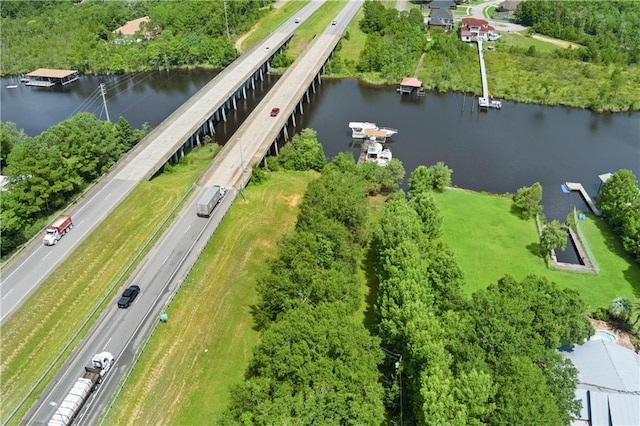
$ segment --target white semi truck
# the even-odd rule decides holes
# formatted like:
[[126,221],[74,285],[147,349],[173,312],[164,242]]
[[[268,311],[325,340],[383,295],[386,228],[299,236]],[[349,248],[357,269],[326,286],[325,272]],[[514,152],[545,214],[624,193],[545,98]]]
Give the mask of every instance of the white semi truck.
[[96,390],[106,374],[114,363],[114,358],[112,354],[108,352],[103,352],[93,356],[91,367],[85,367],[85,372],[83,376],[77,379],[71,390],[59,406],[51,419],[48,423],[49,426],[67,426],[72,424],[76,416],[93,391]]

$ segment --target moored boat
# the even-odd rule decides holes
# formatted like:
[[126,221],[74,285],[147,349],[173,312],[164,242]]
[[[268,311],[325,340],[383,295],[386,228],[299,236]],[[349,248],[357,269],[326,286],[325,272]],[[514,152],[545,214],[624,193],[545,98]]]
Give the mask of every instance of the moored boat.
[[384,132],[386,139],[398,133],[399,130],[385,127],[379,127],[376,123],[364,122],[350,122],[349,126],[352,131],[352,138],[357,139],[362,139],[368,137],[366,134],[366,131],[377,131]]

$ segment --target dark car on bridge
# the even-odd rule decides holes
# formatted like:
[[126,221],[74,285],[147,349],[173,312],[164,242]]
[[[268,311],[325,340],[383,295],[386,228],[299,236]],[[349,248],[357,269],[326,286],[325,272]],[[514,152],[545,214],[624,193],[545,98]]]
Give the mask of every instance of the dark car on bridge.
[[272,108],[271,113],[270,112],[271,117],[274,117],[278,115],[280,111],[280,108],[279,108],[275,107],[277,108]]
[[122,295],[118,302],[118,308],[128,308],[133,302],[140,292],[140,288],[136,285],[132,285],[125,290]]

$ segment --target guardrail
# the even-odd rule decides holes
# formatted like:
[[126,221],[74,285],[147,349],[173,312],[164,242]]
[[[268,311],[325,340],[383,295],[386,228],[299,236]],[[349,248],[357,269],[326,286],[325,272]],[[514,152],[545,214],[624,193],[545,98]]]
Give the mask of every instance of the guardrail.
[[196,185],[193,183],[180,200],[178,200],[172,209],[165,217],[127,265],[120,275],[116,279],[112,285],[98,302],[94,308],[77,330],[38,379],[25,396],[12,411],[9,415],[7,419],[3,421],[2,426],[6,425],[23,405],[54,367],[86,326],[93,318],[105,301],[129,271],[149,245],[155,238],[165,224],[166,224],[173,214],[194,189]]
[[[104,425],[110,413],[127,383],[137,364],[140,360],[144,352],[158,328],[161,321],[158,317],[154,322],[152,327],[144,341],[138,350],[124,377],[121,381],[115,394],[110,400],[106,409],[101,415],[98,425]],[[176,289],[162,307],[161,312],[166,312],[172,302],[179,292],[184,282],[180,281],[177,286]],[[169,282],[174,279],[177,272],[183,264],[187,256],[191,254],[191,249],[185,253],[185,254],[168,281]],[[208,239],[197,252],[197,259],[202,254],[208,243]],[[233,199],[223,213],[220,222],[222,221],[231,207]],[[192,248],[202,235],[206,229],[208,225],[202,228],[202,230],[194,242]],[[184,275],[188,276],[197,262],[196,260]],[[207,222],[210,222],[215,215],[211,215]],[[225,197],[229,196],[231,191],[227,190]],[[239,192],[234,192],[234,201]]]

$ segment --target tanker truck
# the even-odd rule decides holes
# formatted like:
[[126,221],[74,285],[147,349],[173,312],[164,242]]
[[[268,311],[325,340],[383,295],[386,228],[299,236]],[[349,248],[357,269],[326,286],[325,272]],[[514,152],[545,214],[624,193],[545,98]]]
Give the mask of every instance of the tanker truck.
[[114,363],[114,358],[112,354],[108,352],[103,352],[93,356],[91,367],[85,367],[84,375],[77,379],[71,390],[59,406],[51,419],[48,423],[49,426],[67,426],[72,424],[75,418],[93,391],[96,390],[106,374]]
[[68,215],[60,215],[57,219],[46,228],[43,244],[48,246],[57,244],[58,240],[71,229],[73,228],[72,218]]

